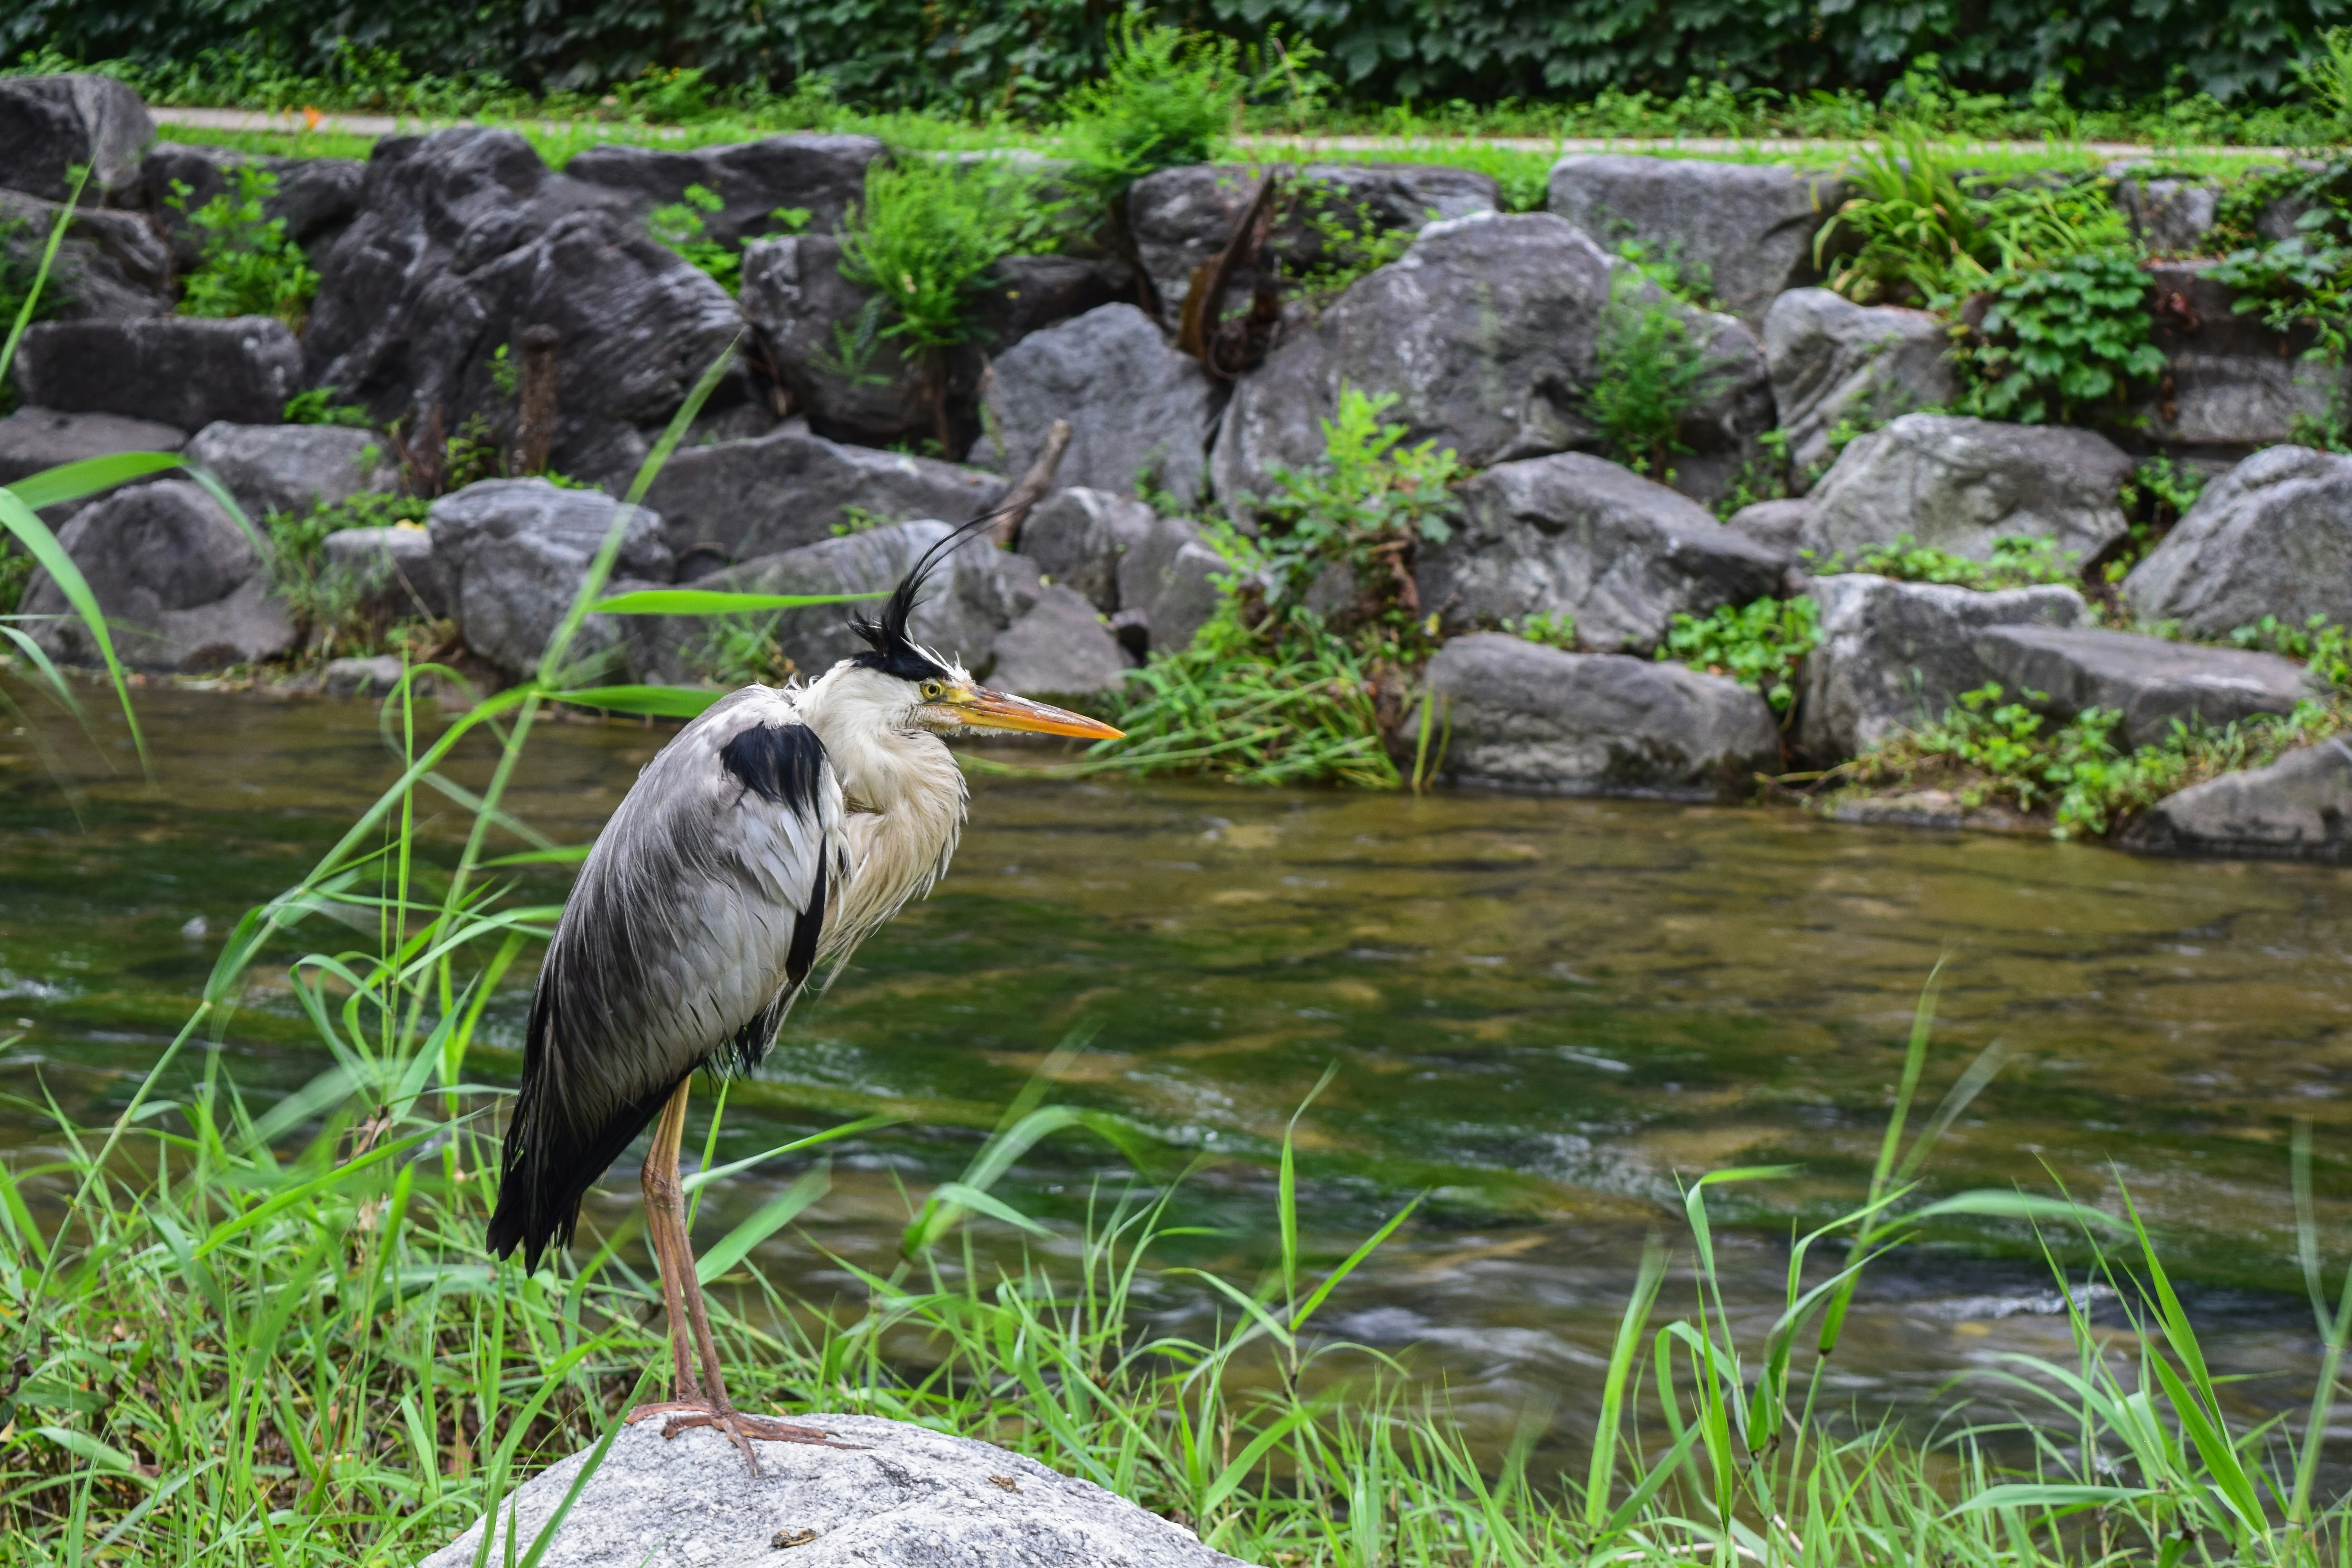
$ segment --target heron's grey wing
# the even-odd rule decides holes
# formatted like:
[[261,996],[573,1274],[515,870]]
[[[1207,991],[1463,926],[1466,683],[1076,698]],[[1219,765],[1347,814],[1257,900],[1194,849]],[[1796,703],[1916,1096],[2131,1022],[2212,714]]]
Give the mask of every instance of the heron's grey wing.
[[580,1196],[652,1118],[679,1081],[700,1065],[747,1066],[761,1057],[814,962],[829,908],[845,874],[843,795],[816,735],[793,713],[789,694],[755,687],[731,695],[688,726],[646,767],[593,848],[557,928],[534,994],[521,1087],[508,1135],[505,1181],[490,1236],[494,1250],[527,1242],[527,1256],[568,1235]]

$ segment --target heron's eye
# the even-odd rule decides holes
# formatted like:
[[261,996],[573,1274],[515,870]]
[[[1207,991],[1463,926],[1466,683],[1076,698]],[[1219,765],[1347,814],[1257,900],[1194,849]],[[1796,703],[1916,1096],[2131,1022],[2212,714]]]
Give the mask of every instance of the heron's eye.
[[936,700],[944,694],[945,685],[940,681],[935,679],[924,681],[919,688],[920,694],[924,700],[929,701]]

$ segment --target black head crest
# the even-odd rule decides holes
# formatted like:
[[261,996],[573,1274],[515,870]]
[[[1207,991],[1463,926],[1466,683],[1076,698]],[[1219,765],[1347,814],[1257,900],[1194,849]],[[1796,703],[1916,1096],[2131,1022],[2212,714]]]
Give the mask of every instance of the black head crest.
[[870,651],[855,657],[855,664],[913,681],[948,675],[930,653],[913,641],[908,624],[929,578],[947,555],[1002,514],[990,511],[957,527],[929,548],[908,571],[875,616],[851,617],[850,627],[869,645]]

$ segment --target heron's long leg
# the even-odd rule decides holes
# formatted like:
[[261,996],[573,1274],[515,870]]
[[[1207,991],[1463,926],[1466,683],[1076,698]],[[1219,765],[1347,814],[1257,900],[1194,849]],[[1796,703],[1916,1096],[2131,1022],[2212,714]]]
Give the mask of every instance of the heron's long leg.
[[641,1176],[649,1238],[655,1255],[675,1364],[674,1401],[699,1404],[705,1396],[693,1371],[680,1278],[693,1278],[693,1264],[682,1226],[683,1198],[677,1163],[691,1078],[681,1080],[660,1113]]

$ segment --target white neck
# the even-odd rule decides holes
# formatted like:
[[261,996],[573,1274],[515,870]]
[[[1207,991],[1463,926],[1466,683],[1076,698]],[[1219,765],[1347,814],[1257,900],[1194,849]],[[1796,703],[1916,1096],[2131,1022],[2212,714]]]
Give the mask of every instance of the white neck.
[[796,711],[822,740],[852,814],[845,826],[851,868],[845,887],[837,891],[820,952],[820,962],[835,964],[910,900],[925,896],[946,870],[957,845],[965,816],[966,786],[952,754],[940,737],[911,725],[902,683],[844,663],[797,694]]

